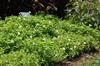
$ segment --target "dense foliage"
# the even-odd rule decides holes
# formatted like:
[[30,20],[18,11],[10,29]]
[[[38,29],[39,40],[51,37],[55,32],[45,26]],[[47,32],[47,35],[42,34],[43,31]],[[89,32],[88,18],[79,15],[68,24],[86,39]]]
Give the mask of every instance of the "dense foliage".
[[[100,24],[100,0],[74,0],[76,1],[71,0],[72,4],[72,7],[71,8],[67,8],[67,15],[66,15],[68,20],[69,17],[69,19],[78,20],[80,22],[92,27],[93,28],[99,28]],[[68,6],[67,4],[66,6]]]
[[53,63],[60,61],[67,57],[67,58],[71,58],[76,56],[84,52],[98,50],[100,47],[99,42],[100,44],[100,31],[96,30],[84,25],[85,24],[74,24],[72,23],[76,21],[71,20],[65,21],[67,20],[63,20],[63,21],[53,16],[49,15],[46,16],[42,15],[37,15],[39,16],[21,17],[9,17],[4,21],[0,21],[0,65],[3,66],[48,66]]

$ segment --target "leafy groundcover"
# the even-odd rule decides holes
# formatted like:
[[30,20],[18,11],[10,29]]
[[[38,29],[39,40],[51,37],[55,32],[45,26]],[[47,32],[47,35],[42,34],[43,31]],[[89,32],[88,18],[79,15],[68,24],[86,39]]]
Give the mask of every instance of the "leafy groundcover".
[[6,20],[4,21],[0,21],[0,66],[48,66],[53,63],[58,62],[66,58],[71,58],[76,56],[80,54],[81,53],[89,51],[98,50],[100,46],[99,44],[100,42],[100,31],[91,28],[82,24],[71,24],[75,21],[67,20],[63,20],[63,21],[50,15],[45,16],[37,15],[39,16],[23,17],[16,17],[14,16],[6,18]]

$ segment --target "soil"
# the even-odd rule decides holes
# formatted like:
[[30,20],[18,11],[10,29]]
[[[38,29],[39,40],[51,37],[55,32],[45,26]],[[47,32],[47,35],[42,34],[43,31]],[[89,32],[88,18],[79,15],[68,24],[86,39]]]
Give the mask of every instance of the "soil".
[[55,64],[54,66],[86,66],[86,64],[93,62],[94,62],[95,58],[98,56],[100,56],[100,51],[96,51],[96,52],[85,53],[80,55],[81,56],[68,60],[66,60],[66,59],[62,61]]

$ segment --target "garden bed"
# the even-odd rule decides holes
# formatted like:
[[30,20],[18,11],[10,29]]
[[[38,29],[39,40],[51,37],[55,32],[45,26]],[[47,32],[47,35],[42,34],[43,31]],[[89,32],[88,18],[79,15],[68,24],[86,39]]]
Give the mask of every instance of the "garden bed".
[[42,15],[37,15],[39,16],[21,17],[14,17],[16,16],[6,18],[6,20],[4,21],[0,21],[0,65],[3,66],[39,66],[48,66],[55,63],[63,60],[66,58],[72,58],[76,56],[78,56],[83,53],[97,50],[100,48],[99,42],[100,44],[100,31],[99,31],[95,29],[90,28],[89,26],[85,26],[84,24],[71,24],[75,21],[69,20],[61,20],[53,16],[49,15],[46,16]]

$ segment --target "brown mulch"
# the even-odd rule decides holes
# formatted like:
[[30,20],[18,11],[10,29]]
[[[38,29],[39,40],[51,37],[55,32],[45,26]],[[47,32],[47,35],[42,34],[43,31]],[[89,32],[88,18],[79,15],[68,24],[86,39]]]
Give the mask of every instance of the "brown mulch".
[[60,62],[54,64],[53,66],[86,66],[86,64],[92,61],[93,63],[92,59],[93,60],[96,58],[94,57],[100,56],[100,51],[96,51],[96,52],[85,53],[80,55],[81,56],[68,60],[64,60]]

